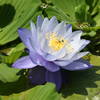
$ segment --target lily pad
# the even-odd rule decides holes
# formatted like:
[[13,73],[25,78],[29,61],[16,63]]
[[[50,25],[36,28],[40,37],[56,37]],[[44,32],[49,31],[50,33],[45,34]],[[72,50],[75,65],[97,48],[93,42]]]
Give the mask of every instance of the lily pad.
[[18,37],[18,34],[16,33],[18,28],[24,26],[25,26],[26,22],[27,24],[35,14],[37,11],[38,13],[38,8],[41,3],[41,1],[39,0],[13,0],[15,1],[9,0],[0,0],[0,15],[3,15],[0,18],[0,45],[2,45],[14,40]]

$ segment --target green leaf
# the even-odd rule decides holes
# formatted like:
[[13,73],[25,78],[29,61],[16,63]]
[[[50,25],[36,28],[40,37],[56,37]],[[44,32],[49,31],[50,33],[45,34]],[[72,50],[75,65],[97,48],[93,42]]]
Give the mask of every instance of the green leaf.
[[0,0],[0,16],[1,14],[0,19],[0,45],[1,45],[5,44],[11,41],[16,39],[18,36],[18,34],[16,34],[18,28],[26,25],[26,23],[28,23],[38,10],[39,9],[37,9],[41,2],[40,0],[13,0],[15,1],[9,0]]
[[[82,30],[86,32],[95,31],[99,30],[100,29],[99,25],[98,27],[95,27],[95,24],[100,22],[94,22],[96,21],[92,18],[95,16],[96,16],[99,10],[97,11],[95,12],[97,13],[92,14],[95,7],[100,2],[98,1],[94,2],[93,5],[91,4],[93,3],[89,4],[90,1],[86,0],[61,0],[63,1],[57,0],[51,0],[53,4],[53,5],[50,6],[45,9],[46,13],[49,17],[54,16],[56,16],[61,22],[61,20],[66,21],[66,23],[72,24],[73,25],[73,29],[77,30],[76,29]],[[99,5],[97,8],[99,9]],[[92,10],[91,7],[91,5],[92,6]],[[91,0],[94,1],[96,0]]]
[[18,80],[19,76],[20,75],[16,75],[19,71],[19,69],[16,69],[8,67],[6,64],[1,63],[0,66],[0,81],[5,82],[3,83],[9,82],[13,82],[17,80]]
[[24,50],[25,47],[23,43],[19,43],[16,47],[14,47],[8,52],[6,56],[1,54],[0,57],[0,61],[4,63],[11,64],[14,62],[23,54]]
[[[63,1],[57,0],[52,0],[53,4],[58,8],[65,14],[67,14],[65,15],[69,17],[67,18],[70,18],[73,22],[77,21],[75,20],[76,18],[75,17],[75,13],[76,7],[78,7],[80,5],[85,4],[85,0],[61,0]],[[61,2],[62,2],[62,3],[61,4]],[[69,7],[69,5],[70,5],[70,6]]]
[[81,23],[85,23],[86,21],[87,25],[89,22],[89,24],[93,24],[94,23],[89,12],[89,6],[85,5],[87,4],[83,4],[78,6],[77,6],[75,10],[75,15],[77,22]]
[[55,90],[55,88],[53,84],[49,83],[46,83],[48,84],[41,86],[43,85],[37,86],[24,92],[17,94],[13,94],[9,96],[4,96],[0,97],[3,98],[0,100],[60,100],[60,96],[58,94]]
[[88,36],[93,37],[97,34],[96,33],[95,31],[90,31],[92,32],[84,32],[83,36],[88,35]]
[[71,20],[67,18],[69,17],[60,9],[55,7],[51,7],[51,6],[47,8],[46,11],[46,12],[51,19],[52,16],[56,16],[58,20],[61,20],[66,21],[67,19],[67,21]]
[[95,66],[100,66],[100,56],[92,55],[89,56],[90,62],[91,64]]
[[97,16],[96,14],[96,17],[94,19],[96,23],[97,24],[95,25],[100,27],[100,11]]
[[21,51],[23,51],[25,47],[23,43],[20,43],[15,46],[17,47],[13,47],[8,54],[9,55],[10,55],[14,53]]
[[89,13],[90,11],[91,15],[95,15],[97,12],[98,14],[98,12],[100,9],[100,0],[86,0],[86,2],[89,6],[90,10],[89,8]]

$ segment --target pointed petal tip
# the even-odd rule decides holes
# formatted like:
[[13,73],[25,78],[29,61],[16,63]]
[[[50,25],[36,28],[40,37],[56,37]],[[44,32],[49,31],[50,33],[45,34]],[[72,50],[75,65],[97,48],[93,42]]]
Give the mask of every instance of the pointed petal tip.
[[56,16],[54,16],[50,19],[57,19]]
[[38,17],[37,15],[37,19],[41,19],[43,18],[39,15]]
[[[26,31],[28,33],[29,31],[28,29],[25,29],[25,28],[18,28],[18,30],[17,30],[19,34],[25,34]],[[28,32],[27,31],[28,31]]]
[[16,65],[16,62],[12,64],[12,67],[18,69],[22,69]]
[[72,32],[72,24],[67,24],[66,27],[67,30],[71,30],[69,31]]
[[31,27],[34,25],[35,25],[33,21],[31,19],[29,22]]
[[71,28],[72,26],[72,24],[67,24],[67,28]]
[[77,60],[73,62],[65,67],[62,67],[65,69],[71,71],[76,71],[89,69],[93,67],[89,62],[83,59],[78,59],[80,60]]
[[29,56],[25,56],[21,58],[14,62],[12,65],[13,68],[24,69],[26,69],[36,67],[36,64],[32,62]]
[[83,32],[82,30],[78,30],[78,31],[82,36]]
[[22,30],[23,31],[24,28],[18,28],[18,29],[19,34]]
[[87,44],[88,45],[91,41],[90,40],[86,40]]
[[30,25],[34,24],[33,23],[32,19],[31,21],[30,19]]

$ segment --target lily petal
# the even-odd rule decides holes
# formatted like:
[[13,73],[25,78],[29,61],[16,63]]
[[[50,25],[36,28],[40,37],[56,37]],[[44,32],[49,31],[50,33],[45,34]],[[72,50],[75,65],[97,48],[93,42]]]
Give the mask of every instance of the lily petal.
[[53,16],[50,20],[48,24],[47,31],[48,32],[52,32],[54,28],[55,28],[58,23],[58,22],[55,16]]
[[73,56],[70,60],[67,56],[61,59],[54,61],[54,63],[60,66],[66,66],[74,61],[79,59],[89,53],[90,52],[79,52],[81,53],[77,53],[74,57]]
[[64,34],[64,38],[68,37],[72,32],[72,25],[71,24],[67,24],[66,27],[66,32]]
[[32,22],[30,24],[31,28],[31,32],[32,34],[31,38],[34,44],[37,43],[37,32],[35,24]]
[[29,40],[31,36],[31,31],[27,29],[21,28],[19,28],[18,31],[20,37],[24,44],[28,49],[32,49],[31,44],[30,46],[30,41]]
[[67,34],[68,33],[72,33],[72,25],[71,24],[67,24],[66,27]]
[[46,61],[43,57],[36,53],[32,52],[30,52],[30,57],[32,60],[34,62],[38,65],[43,66],[48,70],[52,72],[58,71],[60,69],[58,65],[57,65],[52,62]]
[[64,69],[72,71],[80,70],[84,70],[87,69],[92,68],[92,67],[91,63],[90,65],[88,61],[82,59],[78,59],[80,60],[75,61],[68,65],[63,67]]
[[24,56],[26,57],[23,57],[17,60],[12,66],[12,67],[20,69],[24,69],[36,67],[37,65],[34,63],[32,61],[29,56]]
[[[44,35],[47,31],[47,26],[49,22],[48,18],[45,18],[42,24],[41,29],[41,30],[43,33]],[[42,34],[42,33],[41,32],[41,34]]]
[[43,21],[42,17],[40,16],[38,16],[37,21],[37,26],[36,24],[37,28],[41,28]]
[[52,31],[57,33],[57,35],[62,35],[66,32],[66,28],[64,27],[66,27],[65,24],[66,26],[65,22],[62,21],[62,22],[57,25],[54,29],[54,30]]
[[80,52],[76,54],[70,59],[67,54],[65,57],[58,59],[61,60],[75,60],[79,59],[84,56],[88,54],[90,52]]
[[80,42],[80,46],[79,51],[80,51],[87,46],[90,42],[91,41],[87,40],[82,39]]
[[[67,52],[65,48],[62,48],[62,49],[54,53],[50,54],[48,54],[44,55],[44,58],[49,61],[53,61],[61,58],[65,56],[66,52]],[[58,57],[58,55],[59,55],[59,56]]]

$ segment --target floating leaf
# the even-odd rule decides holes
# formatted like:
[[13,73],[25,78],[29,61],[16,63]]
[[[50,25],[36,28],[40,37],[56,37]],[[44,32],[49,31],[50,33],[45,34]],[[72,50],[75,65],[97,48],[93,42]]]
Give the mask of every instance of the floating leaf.
[[[63,14],[65,14],[71,21],[75,22],[76,20],[75,16],[76,8],[77,7],[80,5],[85,4],[85,0],[61,0],[63,1],[57,0],[52,0],[52,1],[54,5],[55,6],[61,10]],[[61,4],[61,2],[62,2],[62,3]],[[69,5],[70,5],[70,6],[69,7]]]
[[66,14],[60,9],[55,7],[50,7],[52,6],[48,7],[46,10],[46,14],[47,13],[49,17],[56,16],[57,18],[57,19],[65,21],[69,21],[70,20]]
[[0,0],[0,16],[1,14],[0,19],[0,45],[6,44],[7,43],[11,41],[16,39],[18,36],[18,34],[16,34],[18,28],[24,26],[25,26],[26,23],[28,23],[38,10],[39,9],[37,9],[41,2],[40,0],[13,0],[15,1],[9,0]]
[[18,80],[19,76],[17,75],[16,75],[19,71],[19,69],[16,69],[8,67],[6,64],[1,63],[0,66],[0,81],[5,82],[3,83],[9,82],[13,82],[17,80]]
[[0,97],[3,98],[0,100],[60,100],[60,95],[58,95],[58,94],[55,90],[55,88],[53,84],[49,83],[46,83],[48,84],[41,86],[43,85],[37,86],[24,92],[17,94],[13,94],[9,96],[4,96]]
[[96,14],[96,17],[94,19],[96,22],[96,26],[99,26],[100,28],[100,11],[97,16]]
[[0,58],[0,62],[7,63],[7,64],[11,64],[15,61],[21,56],[24,51],[25,46],[23,46],[25,45],[21,43],[19,44],[15,47],[10,50],[10,53],[9,51],[7,55],[2,55],[1,53]]

